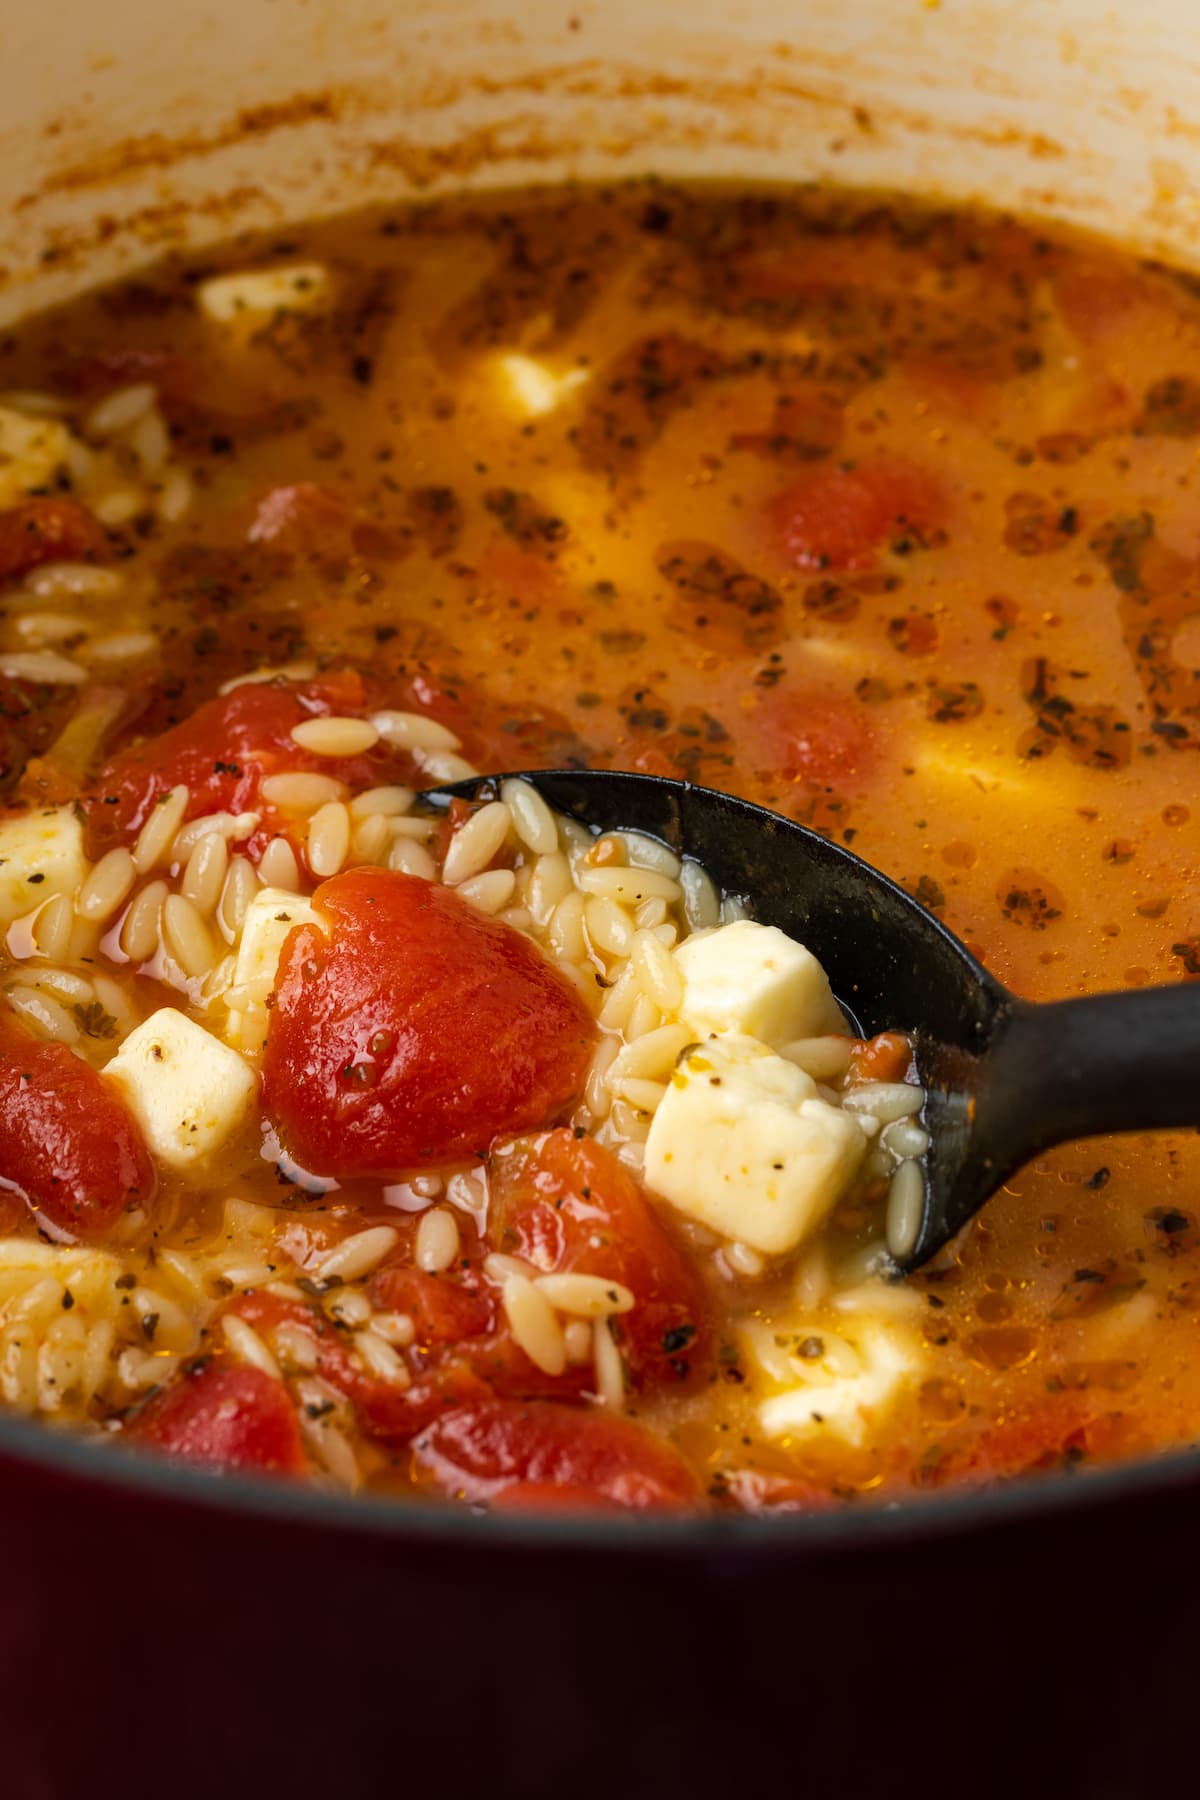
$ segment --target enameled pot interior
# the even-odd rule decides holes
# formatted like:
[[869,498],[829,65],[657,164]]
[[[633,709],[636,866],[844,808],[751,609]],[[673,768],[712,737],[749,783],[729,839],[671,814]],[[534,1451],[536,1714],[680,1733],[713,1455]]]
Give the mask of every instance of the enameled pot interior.
[[[1183,263],[1200,264],[1200,61],[1191,0],[1153,0],[1097,11],[1092,0],[854,0],[811,0],[803,7],[694,0],[682,31],[677,0],[529,0],[509,10],[480,0],[419,0],[387,9],[369,0],[212,0],[165,15],[155,0],[60,0],[48,33],[44,6],[21,0],[5,8],[0,96],[0,317],[10,320],[178,246],[194,246],[371,201],[401,201],[456,187],[652,175],[825,182],[897,188],[1066,220]],[[634,1550],[776,1543],[818,1551],[963,1529],[1197,1483],[1200,1450],[1074,1478],[1043,1478],[987,1494],[940,1495],[914,1505],[767,1520],[478,1517],[446,1506],[354,1500],[242,1478],[221,1479],[127,1455],[98,1457],[93,1445],[13,1418],[0,1418],[0,1461],[73,1483],[371,1533]]]
[[418,197],[448,188],[656,174],[888,187],[1063,219],[1185,262],[1200,262],[1200,74],[1192,0],[1156,0],[1098,8],[1092,0],[813,0],[801,7],[764,0],[691,0],[682,26],[677,0],[525,0],[518,8],[476,0],[305,0],[189,0],[166,18],[155,0],[58,0],[52,33],[36,0],[12,0],[4,9],[0,86],[0,307],[8,317],[133,266],[165,247],[215,242],[242,228],[275,226],[369,202]]

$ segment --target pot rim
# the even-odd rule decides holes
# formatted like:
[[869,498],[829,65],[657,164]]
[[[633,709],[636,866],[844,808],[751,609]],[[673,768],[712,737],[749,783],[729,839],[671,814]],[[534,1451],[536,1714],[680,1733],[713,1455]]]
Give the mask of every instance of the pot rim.
[[115,1500],[140,1498],[168,1503],[181,1516],[196,1511],[214,1521],[249,1521],[397,1544],[487,1548],[680,1559],[700,1553],[735,1554],[748,1561],[772,1553],[794,1560],[832,1553],[871,1553],[925,1539],[944,1539],[1112,1509],[1122,1502],[1164,1498],[1200,1485],[1200,1446],[1071,1475],[1068,1471],[1018,1478],[986,1490],[960,1488],[887,1506],[876,1503],[774,1517],[732,1514],[492,1513],[442,1500],[332,1493],[285,1478],[209,1471],[125,1445],[108,1454],[97,1440],[22,1418],[0,1415],[0,1475],[20,1469],[58,1479],[80,1492],[99,1489]]

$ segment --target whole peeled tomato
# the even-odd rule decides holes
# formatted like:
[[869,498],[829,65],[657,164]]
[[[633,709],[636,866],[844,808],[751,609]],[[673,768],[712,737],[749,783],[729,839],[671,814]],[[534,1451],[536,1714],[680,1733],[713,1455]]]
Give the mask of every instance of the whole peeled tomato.
[[596,1032],[593,1021],[575,992],[531,940],[508,925],[479,914],[449,888],[404,873],[363,869],[334,877],[317,890],[313,902],[329,929],[305,926],[292,931],[283,947],[263,1066],[264,1108],[290,1154],[312,1172],[335,1177],[388,1173],[483,1153],[497,1133],[527,1130],[556,1121],[581,1089]]

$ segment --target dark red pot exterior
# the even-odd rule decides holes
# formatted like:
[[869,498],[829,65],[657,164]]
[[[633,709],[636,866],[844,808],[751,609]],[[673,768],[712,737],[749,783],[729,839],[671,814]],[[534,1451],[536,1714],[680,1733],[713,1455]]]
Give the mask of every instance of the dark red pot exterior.
[[1130,1491],[1076,1505],[1019,1498],[1013,1517],[963,1510],[849,1539],[837,1520],[816,1536],[782,1522],[768,1535],[652,1535],[636,1524],[589,1547],[554,1525],[495,1532],[495,1522],[446,1519],[446,1530],[340,1519],[331,1524],[224,1506],[205,1482],[189,1497],[16,1461],[0,1464],[5,1572],[0,1627],[0,1792],[14,1800],[89,1800],[92,1795],[335,1797],[422,1792],[564,1800],[752,1794],[770,1781],[795,1794],[946,1792],[1136,1800],[1194,1780],[1200,1584],[1195,1477],[1132,1484]]

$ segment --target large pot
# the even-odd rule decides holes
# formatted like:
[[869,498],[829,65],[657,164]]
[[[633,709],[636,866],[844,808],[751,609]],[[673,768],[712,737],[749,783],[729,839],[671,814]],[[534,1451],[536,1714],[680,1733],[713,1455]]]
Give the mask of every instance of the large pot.
[[[0,1505],[5,1553],[0,1622],[0,1792],[19,1800],[111,1792],[342,1794],[365,1783],[426,1781],[445,1794],[563,1795],[738,1792],[773,1774],[796,1786],[960,1783],[975,1790],[1141,1797],[1189,1766],[1200,1568],[1191,1528],[1200,1488],[1200,1456],[913,1508],[773,1522],[549,1523],[346,1502],[108,1459],[83,1443],[0,1420]],[[816,0],[805,5],[528,0],[510,16],[476,0],[207,0],[170,11],[153,0],[59,0],[54,9],[7,0],[0,39],[0,307],[8,318],[177,243],[438,187],[655,171],[889,184],[1069,218],[1183,260],[1200,257],[1200,25],[1191,0],[1098,10],[1092,0]]]

